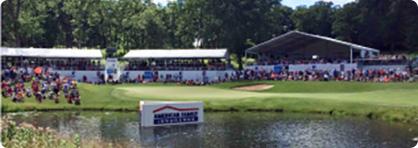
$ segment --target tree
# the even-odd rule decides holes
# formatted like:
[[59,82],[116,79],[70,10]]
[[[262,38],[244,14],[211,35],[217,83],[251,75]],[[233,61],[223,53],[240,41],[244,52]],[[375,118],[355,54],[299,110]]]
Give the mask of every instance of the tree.
[[335,34],[338,39],[350,42],[358,42],[357,38],[359,33],[359,29],[358,27],[360,22],[359,17],[358,17],[360,13],[357,7],[356,3],[350,3],[345,5],[344,6],[344,7],[336,11],[332,28],[333,28],[333,34]]
[[351,40],[356,43],[379,49],[384,52],[396,52],[415,49],[411,45],[416,44],[417,40],[412,38],[416,37],[414,30],[417,30],[418,25],[415,23],[418,15],[417,10],[417,6],[410,0],[359,0],[358,2],[345,5],[337,14],[336,20],[334,23],[334,31],[339,37],[349,41]]
[[332,37],[379,49],[385,52],[412,51],[418,50],[418,6],[411,0],[359,0],[337,8],[330,2],[320,1],[309,7],[303,6],[294,9],[281,5],[280,0],[180,0],[170,3],[166,6],[158,6],[150,0],[15,0],[8,0],[2,6],[2,45],[13,47],[79,47],[100,48],[115,47],[121,51],[117,53],[123,53],[130,49],[153,48],[193,48],[193,42],[197,39],[202,40],[201,48],[228,48],[229,52],[237,56],[238,63],[242,64],[241,59],[244,54],[245,49],[274,37],[295,29],[311,33]]
[[[255,0],[257,1],[249,0],[233,0],[229,1],[215,0],[208,0],[202,9],[206,16],[202,18],[206,19],[203,24],[204,31],[202,36],[207,43],[211,41],[221,45],[221,47],[227,47],[229,51],[236,54],[240,70],[242,67],[242,58],[246,49],[252,46],[250,43],[258,43],[266,40],[270,38],[274,35],[279,34],[283,31],[284,26],[292,26],[287,24],[282,26],[274,23],[279,22],[276,18],[281,18],[279,14],[274,16],[274,12],[279,12],[280,8],[282,8],[279,1],[275,0]],[[282,17],[282,18],[286,18],[286,16]]]
[[296,28],[300,31],[332,37],[332,25],[334,21],[334,17],[333,17],[336,10],[337,9],[333,7],[333,3],[331,2],[318,1],[313,5],[309,7],[303,6],[297,7],[291,17],[295,24]]

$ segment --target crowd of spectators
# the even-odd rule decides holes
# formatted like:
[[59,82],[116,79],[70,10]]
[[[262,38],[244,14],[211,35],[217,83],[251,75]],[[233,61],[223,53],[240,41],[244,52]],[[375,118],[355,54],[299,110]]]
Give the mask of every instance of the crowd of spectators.
[[294,81],[347,81],[370,82],[402,82],[413,81],[413,75],[407,70],[383,69],[375,70],[370,70],[354,69],[346,71],[334,70],[330,71],[318,70],[292,71],[285,71],[277,72],[262,70],[253,70],[249,69],[242,72],[236,72],[238,77],[232,79],[256,80],[271,80]]
[[380,55],[369,58],[366,59],[381,60],[408,60],[408,55],[404,54],[380,54]]
[[[304,58],[295,59],[291,59],[284,57],[279,59],[271,58],[261,58],[256,61],[257,66],[258,65],[275,65],[279,64],[283,65],[296,64],[338,64],[349,63],[349,61],[348,60],[336,59],[324,58],[320,58],[317,56],[313,56],[312,58],[308,58],[302,59]],[[355,58],[354,61],[364,65],[394,65],[405,64],[410,60],[406,54],[382,54],[377,56],[366,58]]]
[[39,66],[48,67],[52,68],[56,70],[103,70],[104,66],[101,64],[100,60],[80,59],[47,59],[29,58],[9,57],[6,57],[2,58],[2,69],[13,66],[26,67],[32,67]]
[[218,59],[211,59],[206,62],[208,63],[206,63],[202,60],[197,59],[195,60],[179,60],[159,61],[150,61],[152,62],[146,61],[129,61],[129,64],[126,66],[125,70],[224,70],[226,69],[226,65],[225,63]]
[[48,98],[56,103],[59,103],[59,97],[63,94],[65,99],[68,103],[73,104],[80,105],[80,96],[79,92],[77,88],[77,82],[73,79],[69,77],[62,77],[57,73],[51,73],[46,69],[44,70],[40,67],[38,67],[28,70],[30,68],[18,68],[14,66],[1,70],[1,89],[2,97],[6,99],[11,98],[12,101],[17,103],[20,102],[24,102],[25,98],[31,99],[32,95],[40,104]]
[[79,60],[78,60],[70,62],[58,61],[54,64],[48,64],[47,66],[53,67],[54,69],[59,70],[96,70],[103,70],[104,68],[101,64],[101,62],[99,61],[91,61]]
[[[141,70],[153,70],[155,75],[151,82],[157,81],[182,83],[187,84],[197,84],[197,85],[215,82],[219,82],[241,80],[270,80],[293,81],[349,81],[372,82],[399,82],[414,81],[414,74],[411,67],[406,66],[408,60],[406,55],[381,55],[363,61],[355,60],[361,67],[365,65],[380,65],[383,67],[375,67],[372,69],[368,68],[364,69],[359,68],[342,70],[338,69],[331,70],[315,69],[307,69],[298,71],[285,69],[279,72],[271,70],[255,69],[247,69],[240,71],[236,71],[232,73],[227,73],[223,76],[218,77],[209,82],[204,80],[205,78],[204,73],[202,73],[203,80],[193,80],[183,81],[181,72],[173,75],[169,74],[163,75],[158,75],[158,70],[188,70],[183,67],[192,67],[193,70],[207,70],[211,68],[201,68],[204,67],[210,67],[197,60],[187,64],[178,63],[174,62],[169,64],[165,63],[156,63],[148,64],[144,62],[141,64],[132,62],[128,69],[138,69],[136,68],[130,68],[136,65],[140,65],[142,66]],[[336,59],[329,59],[314,57],[311,59],[304,59],[292,60],[285,58],[279,60],[269,59],[261,59],[257,61],[255,67],[266,65],[282,65],[284,68],[291,64],[297,65],[312,64],[337,64],[341,65],[350,63],[346,60]],[[137,79],[128,80],[128,76],[122,76],[123,81],[134,83],[141,83],[145,81],[143,75],[138,75]],[[393,68],[393,66],[388,68],[384,65],[406,65]],[[220,66],[215,64],[215,67]]]
[[[181,83],[189,85],[200,85],[220,82],[242,80],[267,80],[290,81],[349,81],[372,82],[401,82],[414,81],[414,75],[413,68],[409,67],[400,69],[388,68],[382,68],[364,69],[358,68],[350,69],[341,65],[341,67],[333,70],[326,70],[318,68],[302,69],[298,71],[294,69],[290,70],[287,65],[292,64],[334,64],[349,63],[345,60],[327,59],[320,59],[292,60],[259,60],[255,68],[240,70],[236,70],[233,72],[225,72],[224,75],[213,78],[206,75],[206,72],[212,70],[226,70],[226,65],[224,61],[217,59],[203,60],[199,59],[193,60],[174,60],[166,61],[158,60],[150,62],[146,61],[130,61],[125,70],[128,70],[121,73],[120,79],[113,80],[113,75],[109,75],[105,80],[105,75],[100,68],[89,68],[87,67],[101,65],[100,61],[88,60],[77,60],[64,62],[60,61],[48,62],[50,61],[37,61],[44,71],[39,75],[33,75],[34,62],[27,59],[20,62],[16,61],[18,66],[10,66],[6,64],[2,63],[2,87],[12,88],[13,92],[17,94],[9,93],[3,93],[4,96],[11,96],[16,97],[20,89],[25,91],[29,89],[21,89],[18,83],[31,82],[40,85],[46,83],[49,87],[52,84],[62,84],[75,81],[76,71],[88,69],[97,71],[97,79],[93,80],[89,80],[87,76],[83,75],[79,81],[84,83],[105,84],[107,81],[115,84],[124,83],[167,82]],[[191,80],[183,76],[183,71],[196,70],[202,71],[201,79],[197,80]],[[376,58],[384,61],[393,60],[405,60],[407,56],[401,55],[388,56],[384,55]],[[72,70],[72,75],[64,79],[57,73],[49,73],[50,69],[59,70]],[[129,73],[130,70],[140,70],[152,72],[152,77],[139,74],[137,76],[131,77]],[[263,65],[270,65],[272,64],[280,64],[284,67],[279,71],[271,69],[262,69]],[[160,74],[159,72],[168,70],[173,71],[179,71],[175,74],[171,73]],[[44,97],[48,94],[41,93]],[[59,87],[60,91],[63,88]]]
[[362,59],[358,59],[357,62],[361,65],[404,65],[408,64],[409,60],[410,60],[407,55],[400,54],[398,55],[381,55],[371,58]]
[[335,64],[348,63],[348,61],[344,60],[330,59],[326,59],[323,58],[319,59],[300,59],[296,60],[284,59],[261,59],[256,61],[256,64],[259,65],[275,65],[282,64],[280,65],[298,64]]
[[203,85],[214,82],[208,81],[208,77],[206,77],[206,71],[202,71],[202,76],[207,78],[200,80],[195,80],[184,78],[183,73],[182,71],[172,74],[161,74],[157,71],[152,71],[152,74],[148,76],[145,76],[145,74],[140,74],[136,75],[136,77],[132,79],[130,79],[129,72],[125,72],[121,77],[121,81],[119,82],[126,83],[140,83],[157,82],[170,83],[174,83],[190,85]]
[[152,78],[145,78],[144,75],[138,74],[136,78],[132,79],[129,78],[129,73],[123,74],[121,78],[121,82],[126,83],[135,83],[158,82],[162,82],[166,83],[170,82],[175,83],[190,85],[202,85],[214,83],[233,81],[244,80],[265,80],[288,81],[345,81],[368,82],[377,82],[381,83],[392,82],[410,82],[414,81],[414,75],[407,70],[391,69],[368,70],[358,69],[353,69],[344,71],[338,70],[332,70],[328,71],[324,70],[317,70],[309,69],[301,71],[291,71],[285,70],[278,72],[274,72],[273,70],[253,69],[247,69],[242,71],[238,70],[231,72],[225,72],[223,76],[218,76],[215,78],[210,78],[206,76],[205,71],[202,71],[202,75],[203,79],[196,80],[184,79],[183,75],[181,71],[177,73],[173,74],[167,74],[163,75],[158,73],[158,71],[153,72]]

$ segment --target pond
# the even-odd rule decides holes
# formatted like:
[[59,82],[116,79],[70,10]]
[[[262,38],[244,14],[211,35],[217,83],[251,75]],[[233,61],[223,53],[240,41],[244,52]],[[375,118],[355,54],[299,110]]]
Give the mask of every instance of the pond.
[[243,112],[205,113],[205,123],[199,125],[141,128],[139,122],[139,113],[130,112],[32,112],[30,113],[11,113],[13,120],[17,122],[27,122],[42,127],[50,127],[54,129],[64,136],[79,134],[83,139],[98,139],[110,142],[121,144],[127,147],[179,147],[183,148],[190,147],[318,147],[325,148],[344,147],[351,148],[355,147],[382,148],[386,147],[390,148],[397,147],[412,147],[416,144],[412,139],[418,136],[418,125],[413,125],[397,123],[392,123],[375,120],[369,120],[364,118],[344,117],[333,117],[324,115],[254,112]]

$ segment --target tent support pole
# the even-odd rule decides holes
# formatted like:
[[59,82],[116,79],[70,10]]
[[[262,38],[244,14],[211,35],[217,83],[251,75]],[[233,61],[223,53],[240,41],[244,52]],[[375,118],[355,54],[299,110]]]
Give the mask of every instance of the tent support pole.
[[353,63],[353,49],[354,48],[350,47],[350,63]]
[[248,57],[247,58],[248,54],[246,50],[245,53],[244,57],[247,59]]

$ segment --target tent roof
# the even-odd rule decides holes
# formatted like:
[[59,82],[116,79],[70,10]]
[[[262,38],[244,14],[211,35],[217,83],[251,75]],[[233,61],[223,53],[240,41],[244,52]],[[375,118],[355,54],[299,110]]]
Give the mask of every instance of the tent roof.
[[[313,44],[322,44],[322,47],[330,45],[334,47],[333,49],[343,50],[340,48],[348,49],[360,50],[373,52],[377,53],[381,52],[379,50],[368,47],[335,39],[328,37],[317,35],[307,33],[298,31],[291,31],[289,32],[259,44],[250,48],[245,51],[249,53],[270,52],[276,50],[290,51],[288,50],[296,50],[299,48],[303,48]],[[336,48],[335,47],[339,47],[340,49]]]
[[60,48],[13,48],[1,47],[1,56],[12,56],[33,57],[54,58],[102,58],[102,54],[100,50],[96,49],[92,49],[86,50],[88,49],[84,49]]
[[126,58],[145,58],[143,59],[152,58],[225,58],[227,55],[227,50],[225,49],[142,49],[140,50],[131,50],[123,57]]

